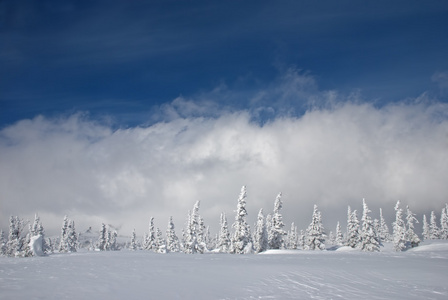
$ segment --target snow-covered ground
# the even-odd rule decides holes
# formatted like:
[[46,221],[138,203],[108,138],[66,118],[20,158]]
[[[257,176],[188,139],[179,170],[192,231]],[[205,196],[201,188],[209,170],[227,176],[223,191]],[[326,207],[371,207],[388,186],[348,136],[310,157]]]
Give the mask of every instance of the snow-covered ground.
[[55,254],[47,257],[15,258],[0,257],[0,299],[448,299],[448,243],[438,241],[423,245],[410,251],[398,253],[385,249],[379,253],[367,253],[341,248],[336,251],[270,251],[257,255],[234,255],[213,253],[200,255],[172,254],[156,254],[144,251],[90,252],[81,252],[69,254]]

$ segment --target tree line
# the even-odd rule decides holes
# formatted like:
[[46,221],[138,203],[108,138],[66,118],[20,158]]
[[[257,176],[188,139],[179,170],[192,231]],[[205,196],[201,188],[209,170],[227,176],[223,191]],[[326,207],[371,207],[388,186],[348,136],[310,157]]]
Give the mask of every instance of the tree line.
[[209,227],[205,226],[204,221],[199,212],[200,201],[196,202],[188,214],[186,225],[180,238],[176,234],[173,218],[169,218],[168,225],[164,237],[161,230],[154,225],[154,218],[150,217],[148,230],[139,241],[134,228],[129,242],[118,243],[118,232],[109,226],[102,224],[96,241],[81,241],[83,236],[76,232],[74,221],[65,216],[62,224],[60,237],[56,239],[46,238],[44,229],[37,213],[33,223],[29,224],[27,234],[25,231],[26,223],[17,216],[10,216],[9,233],[7,239],[0,230],[0,256],[25,257],[37,255],[46,255],[56,252],[75,252],[82,247],[98,251],[114,251],[123,249],[152,251],[158,253],[183,252],[188,254],[214,252],[239,254],[248,253],[259,253],[271,249],[284,249],[325,250],[330,246],[334,248],[346,246],[364,251],[379,251],[384,242],[391,242],[395,251],[401,251],[418,246],[422,240],[439,239],[448,239],[448,204],[442,209],[439,225],[434,211],[431,212],[429,224],[424,214],[422,222],[422,234],[421,239],[415,232],[415,224],[420,223],[407,205],[404,213],[399,200],[395,206],[395,220],[392,225],[391,233],[380,208],[379,219],[372,219],[371,212],[364,198],[361,221],[358,217],[358,212],[349,206],[347,212],[347,226],[344,233],[338,221],[335,232],[331,231],[327,234],[323,226],[321,213],[314,204],[310,225],[304,230],[299,230],[292,222],[290,230],[285,230],[285,225],[282,219],[282,193],[278,194],[274,202],[273,212],[265,216],[263,209],[259,210],[253,232],[247,222],[246,197],[247,199],[246,186],[242,186],[238,199],[235,219],[230,230],[225,212],[220,215],[220,232],[211,238]]

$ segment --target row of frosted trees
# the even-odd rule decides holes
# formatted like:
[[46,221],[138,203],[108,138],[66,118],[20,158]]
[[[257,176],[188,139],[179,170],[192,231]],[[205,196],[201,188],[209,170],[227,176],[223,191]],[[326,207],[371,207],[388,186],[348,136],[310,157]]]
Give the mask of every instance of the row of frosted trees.
[[[282,193],[278,194],[275,200],[273,213],[265,216],[262,208],[258,214],[253,233],[247,221],[246,201],[247,195],[245,185],[239,194],[233,230],[229,229],[226,215],[222,213],[220,219],[220,230],[216,236],[211,237],[210,232],[199,213],[200,201],[196,202],[189,214],[180,239],[176,234],[172,217],[170,217],[164,238],[162,231],[154,226],[154,218],[150,217],[148,233],[145,233],[142,240],[138,240],[134,229],[130,241],[124,245],[117,242],[118,232],[102,223],[98,239],[94,242],[80,244],[80,234],[76,233],[74,221],[64,218],[59,240],[45,239],[45,232],[37,214],[33,224],[29,224],[29,233],[24,235],[25,222],[17,217],[11,217],[9,234],[7,240],[0,231],[1,254],[8,256],[30,256],[55,252],[75,252],[81,245],[93,250],[106,251],[119,250],[124,247],[133,250],[146,250],[159,253],[180,252],[192,254],[212,251],[226,253],[258,253],[271,249],[290,249],[321,250],[346,246],[366,251],[379,251],[383,242],[391,242],[396,251],[401,251],[418,246],[421,241],[415,230],[415,224],[419,222],[408,206],[404,213],[398,201],[395,207],[395,220],[392,224],[392,233],[390,232],[381,210],[379,219],[371,219],[371,212],[364,199],[361,221],[359,220],[357,211],[348,207],[346,230],[344,234],[338,221],[335,233],[331,232],[327,235],[323,227],[321,214],[316,205],[314,205],[311,223],[306,230],[299,231],[293,222],[289,231],[285,231],[285,225],[282,220]],[[423,239],[448,239],[448,203],[442,210],[439,227],[435,213],[431,211],[430,222],[423,215]]]

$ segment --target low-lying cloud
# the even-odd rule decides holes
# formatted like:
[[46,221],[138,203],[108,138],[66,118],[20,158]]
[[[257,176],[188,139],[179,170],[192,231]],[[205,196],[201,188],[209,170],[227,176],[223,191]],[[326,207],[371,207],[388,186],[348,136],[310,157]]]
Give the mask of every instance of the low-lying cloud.
[[51,120],[41,116],[28,120],[23,120],[0,131],[0,153],[1,227],[6,229],[9,214],[29,217],[38,211],[50,232],[57,233],[59,224],[66,213],[78,222],[80,229],[106,222],[122,228],[122,233],[127,234],[135,227],[142,233],[146,230],[150,216],[155,216],[157,225],[164,229],[169,216],[173,215],[179,234],[188,212],[196,200],[201,200],[201,213],[213,230],[218,226],[220,212],[226,212],[231,223],[240,187],[246,184],[248,188],[248,210],[253,222],[259,208],[271,211],[276,194],[282,190],[284,197],[284,218],[287,223],[294,221],[303,229],[309,222],[313,204],[317,203],[322,211],[325,224],[331,231],[338,220],[344,223],[347,204],[361,210],[361,199],[365,197],[372,210],[382,207],[391,221],[394,203],[399,199],[419,213],[440,209],[447,200],[448,154],[448,104],[401,103],[378,108],[372,105],[347,102],[325,108],[310,110],[300,117],[279,117],[263,125],[253,121],[251,114],[246,111],[227,112],[215,117],[181,117],[144,127],[112,130],[110,126],[96,122],[82,113]]

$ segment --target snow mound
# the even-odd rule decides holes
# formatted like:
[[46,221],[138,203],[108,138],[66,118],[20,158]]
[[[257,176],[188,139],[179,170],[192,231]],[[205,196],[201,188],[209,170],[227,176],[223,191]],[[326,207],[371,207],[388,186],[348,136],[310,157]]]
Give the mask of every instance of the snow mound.
[[34,256],[45,256],[42,247],[43,242],[41,234],[36,236],[32,236],[30,239],[30,241],[29,246]]
[[338,248],[334,251],[341,252],[348,252],[357,251],[359,252],[360,250],[356,248],[353,248],[349,246],[342,246]]
[[427,243],[429,244],[424,244],[422,245],[408,250],[407,252],[447,252],[448,254],[448,242],[436,241],[432,242]]

